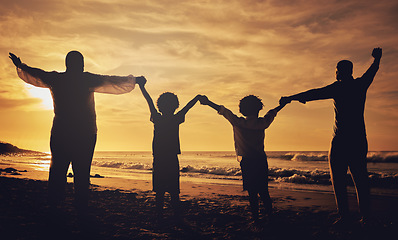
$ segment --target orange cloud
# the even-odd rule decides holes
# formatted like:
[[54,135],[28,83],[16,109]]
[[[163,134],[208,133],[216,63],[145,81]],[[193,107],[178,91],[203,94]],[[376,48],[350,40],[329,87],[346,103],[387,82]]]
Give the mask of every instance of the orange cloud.
[[[18,109],[17,105],[30,103],[31,110],[40,110],[39,100],[32,100],[25,86],[17,77],[11,62],[6,57],[9,51],[15,52],[27,64],[47,70],[65,71],[64,59],[67,52],[73,49],[81,51],[85,57],[87,71],[102,74],[127,75],[145,75],[148,80],[148,90],[155,100],[164,91],[175,92],[183,104],[199,93],[206,94],[217,103],[225,105],[237,113],[238,100],[247,94],[255,94],[263,99],[266,110],[276,105],[280,96],[326,85],[334,81],[334,67],[340,59],[351,59],[354,63],[354,76],[360,76],[370,65],[372,47],[383,46],[384,54],[379,72],[368,93],[366,116],[371,150],[390,150],[396,148],[398,141],[395,119],[398,105],[396,94],[398,90],[396,62],[398,58],[396,16],[397,2],[387,0],[375,1],[261,1],[255,0],[213,1],[209,0],[183,2],[175,0],[161,1],[57,1],[43,0],[35,1],[21,0],[7,2],[0,6],[0,25],[2,32],[0,43],[1,67],[0,88],[8,93],[0,92],[0,109],[13,109],[24,117],[25,110]],[[146,103],[139,91],[135,90],[130,94],[118,96],[96,94],[99,131],[98,150],[150,150],[152,128]],[[328,150],[333,119],[333,113],[330,100],[303,105],[293,104],[282,111],[267,133],[266,150]],[[202,106],[195,106],[181,129],[182,150],[233,150],[230,125],[212,110]]]

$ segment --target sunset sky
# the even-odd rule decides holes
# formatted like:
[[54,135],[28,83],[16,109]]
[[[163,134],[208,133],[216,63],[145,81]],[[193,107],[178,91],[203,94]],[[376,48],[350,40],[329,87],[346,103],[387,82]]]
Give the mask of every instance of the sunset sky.
[[[51,98],[48,90],[30,86],[19,79],[14,66],[8,57],[8,52],[13,52],[26,64],[49,71],[55,70],[61,72],[65,70],[64,59],[69,50],[79,50],[85,56],[85,71],[109,75],[144,75],[148,80],[147,89],[155,101],[162,92],[171,91],[179,97],[181,107],[197,94],[205,94],[216,103],[223,105],[237,113],[239,100],[250,93],[261,97],[265,106],[262,115],[269,109],[277,106],[280,96],[292,94],[332,83],[335,79],[335,66],[339,60],[348,59],[354,62],[354,77],[360,77],[372,63],[371,51],[375,47],[383,47],[383,55],[380,69],[368,92],[365,115],[370,150],[398,150],[398,2],[389,0],[363,1],[304,0],[300,1],[208,0],[195,1],[159,0],[132,1],[128,0],[60,0],[13,0],[0,3],[0,113],[0,139],[26,149],[49,151],[49,141],[53,115]],[[98,130],[97,150],[151,150],[153,126],[149,119],[149,109],[138,87],[128,94],[118,95],[95,94]],[[266,133],[266,150],[328,150],[331,138],[334,119],[332,100],[305,103],[305,105],[295,102],[282,109]],[[187,115],[185,123],[180,126],[181,151],[202,150],[233,150],[232,126],[211,108],[197,104]]]

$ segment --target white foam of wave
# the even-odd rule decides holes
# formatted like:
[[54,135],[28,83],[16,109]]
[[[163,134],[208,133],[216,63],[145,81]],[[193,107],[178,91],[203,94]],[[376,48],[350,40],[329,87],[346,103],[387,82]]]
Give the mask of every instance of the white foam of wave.
[[398,163],[398,152],[369,152],[367,156],[368,161],[373,162],[383,162]]
[[[276,158],[285,160],[296,161],[328,161],[328,153],[326,152],[290,152],[286,153],[282,152],[269,152],[268,155],[269,158]],[[380,151],[382,152],[368,152],[367,157],[368,162],[379,162],[394,163],[398,163],[398,152],[386,152]]]
[[240,176],[241,174],[241,170],[240,168],[236,168],[216,167],[208,167],[206,166],[196,167],[188,165],[181,168],[181,172],[186,172],[210,174],[216,175],[235,176]]
[[152,170],[152,166],[146,164],[134,162],[127,162],[127,163],[115,161],[110,161],[106,162],[98,161],[94,160],[92,164],[93,166],[102,167],[114,168],[127,169],[147,170]]

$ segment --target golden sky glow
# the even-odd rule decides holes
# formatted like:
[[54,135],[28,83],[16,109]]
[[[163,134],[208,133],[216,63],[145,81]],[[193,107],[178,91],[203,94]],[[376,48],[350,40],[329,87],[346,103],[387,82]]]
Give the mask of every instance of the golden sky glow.
[[[365,115],[370,150],[397,150],[398,142],[398,44],[398,2],[389,0],[369,1],[307,1],[278,1],[231,0],[221,1],[205,0],[199,1],[161,0],[135,1],[123,0],[103,1],[61,0],[15,0],[2,2],[0,6],[0,113],[0,140],[12,143],[22,148],[49,151],[49,138],[52,121],[51,99],[48,91],[29,86],[19,79],[12,63],[8,58],[8,52],[13,52],[26,64],[46,70],[65,71],[64,61],[67,51],[76,50],[81,51],[85,58],[85,70],[93,73],[113,75],[144,75],[148,79],[147,88],[154,101],[164,90],[177,93],[182,106],[197,94],[205,94],[216,103],[224,105],[238,114],[238,100],[251,93],[262,98],[265,108],[261,114],[276,106],[281,95],[288,95],[332,83],[335,78],[335,66],[339,60],[348,59],[354,62],[354,77],[360,77],[372,62],[371,52],[374,47],[383,47],[381,67],[368,93]],[[98,124],[98,135],[97,150],[151,150],[153,125],[149,120],[149,110],[138,88],[125,95],[95,94]],[[334,118],[331,100],[306,103],[292,103],[284,108],[267,131],[266,150],[328,150],[331,137]],[[211,108],[198,104],[189,112],[180,132],[182,150],[233,150],[232,127]]]

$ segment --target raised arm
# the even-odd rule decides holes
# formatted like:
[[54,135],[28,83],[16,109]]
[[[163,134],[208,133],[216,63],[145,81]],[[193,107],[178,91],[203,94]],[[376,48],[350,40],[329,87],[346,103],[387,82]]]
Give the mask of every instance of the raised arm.
[[27,65],[21,62],[20,58],[13,54],[14,53],[9,53],[9,58],[10,58],[17,69],[17,73],[19,77],[27,83],[31,84],[38,87],[49,87],[49,78],[48,76],[53,73],[50,73],[38,68],[34,68]]
[[372,52],[372,55],[374,59],[373,63],[371,65],[367,71],[363,74],[361,78],[364,82],[368,88],[373,81],[373,80],[379,68],[380,62],[382,55],[382,49],[380,48],[374,48]]
[[221,106],[216,104],[208,99],[207,96],[203,95],[202,95],[199,100],[202,105],[207,105],[209,106],[218,112],[220,111],[221,107]]
[[200,95],[198,95],[196,96],[185,105],[177,114],[181,114],[186,115],[186,114],[197,102],[198,101],[203,97]]
[[147,91],[145,87],[146,81],[146,79],[144,78],[140,78],[137,82],[143,95],[147,102],[151,113],[151,115],[157,114],[158,113],[154,105],[153,101],[151,97]]
[[277,113],[284,107],[285,107],[287,103],[283,103],[285,104],[281,104],[273,109],[269,110],[270,111],[275,111]]
[[244,124],[244,118],[240,118],[237,116],[231,111],[223,106],[216,104],[208,99],[206,96],[202,96],[200,99],[201,104],[210,106],[212,108],[217,111],[217,113],[221,115],[227,119],[233,126],[240,126]]

